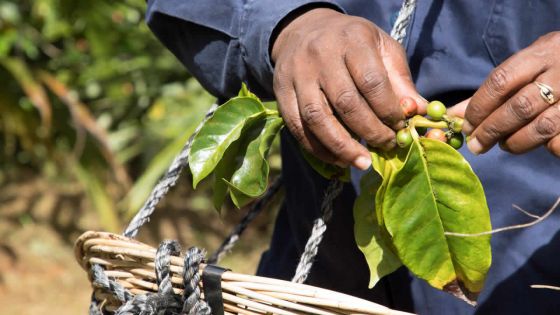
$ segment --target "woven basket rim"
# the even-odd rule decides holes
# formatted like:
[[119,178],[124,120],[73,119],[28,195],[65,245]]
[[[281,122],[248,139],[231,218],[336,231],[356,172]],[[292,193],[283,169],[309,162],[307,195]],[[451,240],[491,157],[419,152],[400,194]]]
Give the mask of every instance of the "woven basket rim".
[[[232,271],[226,271],[222,276],[222,295],[224,299],[224,306],[232,312],[228,314],[264,314],[263,309],[275,310],[274,314],[406,314],[410,314],[392,310],[384,306],[362,299],[341,293],[304,284],[293,283],[288,281],[263,277],[239,274]],[[107,232],[88,231],[84,233],[76,240],[74,250],[77,262],[87,271],[91,282],[91,263],[100,264],[104,267],[107,276],[118,282],[133,294],[142,294],[152,292],[157,292],[157,285],[155,281],[154,262],[156,251],[154,247],[124,236]],[[170,269],[172,277],[173,290],[177,294],[181,294],[183,290],[182,282],[183,258],[179,256],[170,256]],[[94,295],[104,300],[103,304],[106,310],[115,310],[121,304],[101,288],[94,286]],[[206,265],[201,263],[200,270],[202,271]]]

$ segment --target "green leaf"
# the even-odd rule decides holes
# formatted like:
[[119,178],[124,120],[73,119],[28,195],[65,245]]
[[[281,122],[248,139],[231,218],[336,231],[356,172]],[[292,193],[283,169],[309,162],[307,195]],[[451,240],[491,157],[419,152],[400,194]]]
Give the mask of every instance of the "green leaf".
[[262,195],[265,191],[268,185],[269,166],[266,159],[272,143],[275,137],[283,126],[283,120],[277,115],[270,115],[251,126],[248,130],[243,132],[242,141],[236,158],[237,164],[234,172],[230,179],[225,179],[230,189],[230,195],[234,204],[238,207],[242,207],[252,199]]
[[230,194],[230,197],[232,201],[237,208],[241,208],[243,207],[252,201],[255,197],[252,197],[245,194],[230,182],[224,179],[222,180],[228,185]]
[[381,226],[375,215],[374,204],[376,193],[382,182],[382,178],[375,172],[368,172],[362,178],[360,184],[360,194],[355,201],[353,210],[354,216],[354,232],[357,245],[364,255],[370,271],[370,275],[369,288],[373,287],[382,277],[393,272],[402,265],[399,259],[393,251],[391,238],[384,226]]
[[259,98],[253,93],[249,91],[246,84],[242,82],[242,86],[238,94],[238,97],[247,97],[252,98],[260,102],[261,102],[260,98]]
[[390,176],[383,199],[383,214],[386,228],[391,235],[399,258],[412,272],[436,288],[444,290],[474,305],[476,299],[483,286],[491,261],[490,235],[467,237],[447,236],[444,232],[467,233],[472,234],[491,230],[489,212],[481,184],[462,155],[446,144],[432,139],[416,138],[411,146],[405,163]]
[[224,202],[229,191],[228,183],[223,179],[230,180],[233,174],[236,170],[236,167],[234,167],[237,163],[240,145],[243,140],[239,139],[231,144],[224,154],[222,158],[216,167],[214,173],[213,196],[213,203],[216,210],[220,211]]
[[214,114],[204,125],[193,141],[189,158],[189,164],[193,177],[193,188],[203,179],[212,172],[222,157],[225,151],[234,141],[238,139],[244,126],[251,123],[255,119],[265,114],[265,110],[261,102],[251,97],[234,97],[218,108]]
[[379,152],[375,151],[371,152],[372,162],[372,167],[378,175],[382,178],[382,182],[377,191],[375,198],[375,210],[378,221],[380,225],[384,225],[383,212],[383,201],[389,180],[392,174],[402,167],[407,155],[408,150],[396,147],[394,150],[386,152],[380,151]]
[[301,147],[301,151],[304,158],[314,170],[322,176],[328,179],[332,179],[337,178],[344,182],[350,182],[350,168],[342,168],[332,164],[327,163],[317,158],[302,148]]

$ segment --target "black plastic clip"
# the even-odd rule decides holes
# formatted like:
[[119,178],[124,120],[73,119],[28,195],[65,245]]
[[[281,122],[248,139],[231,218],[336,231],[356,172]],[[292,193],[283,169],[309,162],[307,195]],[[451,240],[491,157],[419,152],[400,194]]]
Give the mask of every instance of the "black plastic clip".
[[206,301],[210,307],[212,311],[212,315],[224,315],[224,310],[221,285],[222,275],[225,272],[230,270],[221,267],[208,264],[204,269],[202,275],[203,289]]

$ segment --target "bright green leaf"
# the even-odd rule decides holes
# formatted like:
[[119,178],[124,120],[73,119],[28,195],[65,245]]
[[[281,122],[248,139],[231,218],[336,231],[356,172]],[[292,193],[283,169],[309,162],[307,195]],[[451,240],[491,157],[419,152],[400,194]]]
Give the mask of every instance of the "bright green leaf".
[[265,110],[261,102],[253,98],[247,97],[235,97],[230,100],[218,108],[214,114],[204,125],[193,141],[189,158],[189,164],[193,177],[193,185],[194,187],[204,178],[212,172],[231,143],[238,139],[244,126],[251,123],[255,119],[265,114]]
[[230,194],[230,197],[232,201],[237,208],[241,208],[251,202],[254,198],[254,197],[249,196],[244,193],[238,189],[238,188],[228,181],[224,179],[222,180],[228,185]]
[[360,184],[360,194],[355,201],[353,210],[354,216],[354,232],[357,245],[364,255],[370,271],[370,275],[369,288],[373,287],[382,277],[393,272],[402,265],[398,257],[395,255],[391,246],[391,239],[384,226],[380,225],[376,217],[374,207],[375,195],[382,182],[382,178],[376,172],[369,172],[362,177]]
[[242,83],[242,86],[238,94],[238,97],[247,97],[252,98],[260,102],[261,102],[260,98],[259,98],[253,93],[249,91],[247,85],[244,83]]
[[[235,167],[235,171],[231,177],[227,182],[230,187],[230,195],[234,204],[238,207],[242,207],[252,199],[262,195],[265,191],[268,185],[269,166],[266,159],[272,143],[275,137],[283,125],[283,119],[276,115],[270,115],[252,125],[243,135],[242,140],[237,157],[237,164]],[[245,199],[242,195],[249,197]]]
[[482,288],[491,262],[490,236],[469,237],[447,236],[444,232],[467,233],[477,233],[491,230],[489,212],[481,184],[462,155],[446,144],[432,139],[416,138],[412,144],[405,163],[391,175],[383,199],[383,214],[386,226],[393,239],[393,243],[401,260],[414,274],[426,280],[434,287],[449,292],[473,305]]
[[216,167],[214,172],[213,197],[213,203],[215,208],[220,212],[222,206],[225,201],[227,195],[229,191],[228,184],[224,179],[230,180],[236,168],[233,166],[237,164],[236,160],[238,159],[239,149],[242,141],[243,140],[239,139],[230,145],[224,154],[222,158]]

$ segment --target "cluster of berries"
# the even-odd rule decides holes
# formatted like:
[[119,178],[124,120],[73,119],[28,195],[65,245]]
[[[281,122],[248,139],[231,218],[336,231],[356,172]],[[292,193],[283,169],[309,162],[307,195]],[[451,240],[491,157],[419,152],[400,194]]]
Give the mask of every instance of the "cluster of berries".
[[427,109],[427,117],[415,115],[418,107],[416,103],[412,98],[406,97],[401,102],[401,106],[404,112],[407,117],[414,116],[408,119],[406,127],[398,131],[396,138],[397,144],[401,147],[408,147],[412,142],[414,137],[424,137],[444,142],[456,149],[460,149],[464,142],[464,137],[462,133],[463,119],[458,117],[452,117],[447,115],[447,110],[444,104],[439,101],[433,101],[428,104]]

